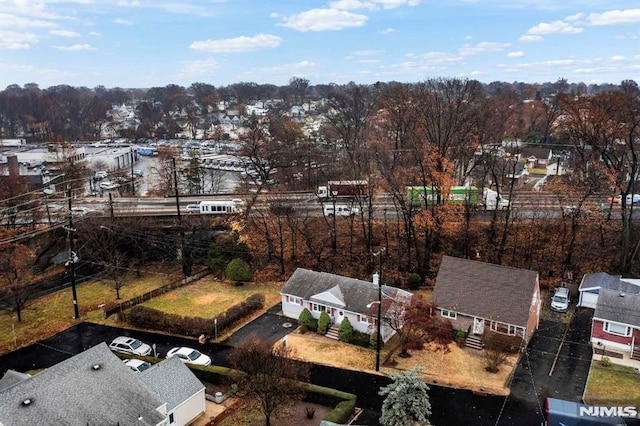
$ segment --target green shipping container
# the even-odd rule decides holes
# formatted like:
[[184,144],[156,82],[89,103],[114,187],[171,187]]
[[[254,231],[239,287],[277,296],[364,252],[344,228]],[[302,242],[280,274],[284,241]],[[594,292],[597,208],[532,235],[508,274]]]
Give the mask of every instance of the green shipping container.
[[[463,205],[467,204],[476,206],[482,200],[480,200],[478,188],[473,186],[452,186],[448,195],[447,203],[450,203]],[[437,198],[433,187],[413,186],[407,186],[407,197],[414,206],[424,206],[425,198],[429,206],[434,203],[435,203]]]

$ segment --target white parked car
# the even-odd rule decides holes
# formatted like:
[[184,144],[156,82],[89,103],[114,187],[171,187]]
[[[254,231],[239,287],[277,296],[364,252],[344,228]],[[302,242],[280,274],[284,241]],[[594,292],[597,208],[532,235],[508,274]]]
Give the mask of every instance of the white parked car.
[[100,183],[99,186],[101,189],[106,190],[116,189],[120,186],[118,183],[110,181],[104,181]]
[[119,336],[111,342],[109,346],[112,351],[123,353],[144,356],[150,355],[152,350],[151,346],[142,342],[139,340],[131,337],[123,336]]
[[103,179],[107,177],[107,172],[105,171],[97,171],[94,176],[95,176],[96,179]]
[[152,366],[149,362],[144,361],[136,359],[127,359],[122,361],[126,365],[132,370],[137,373],[139,373],[146,370]]
[[175,356],[179,358],[182,362],[205,366],[209,366],[211,363],[211,358],[194,349],[186,347],[175,347],[168,351],[166,358],[169,358]]
[[83,216],[87,214],[92,212],[92,210],[86,207],[73,207],[71,211],[73,216]]

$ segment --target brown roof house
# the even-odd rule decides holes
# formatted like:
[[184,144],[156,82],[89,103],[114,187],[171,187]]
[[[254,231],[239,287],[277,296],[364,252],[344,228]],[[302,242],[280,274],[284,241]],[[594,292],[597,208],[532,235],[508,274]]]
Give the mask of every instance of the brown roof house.
[[439,269],[433,294],[433,299],[441,315],[451,320],[455,329],[467,332],[467,346],[482,349],[482,335],[488,330],[505,335],[521,337],[526,344],[538,327],[541,305],[538,272],[448,256],[444,256]]

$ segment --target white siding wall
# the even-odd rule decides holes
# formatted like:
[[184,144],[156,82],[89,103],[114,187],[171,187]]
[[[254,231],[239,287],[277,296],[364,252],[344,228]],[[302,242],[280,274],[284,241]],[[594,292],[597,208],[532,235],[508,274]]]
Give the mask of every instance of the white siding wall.
[[173,410],[175,425],[184,426],[188,424],[203,413],[205,412],[205,391],[204,387],[201,391],[195,394]]

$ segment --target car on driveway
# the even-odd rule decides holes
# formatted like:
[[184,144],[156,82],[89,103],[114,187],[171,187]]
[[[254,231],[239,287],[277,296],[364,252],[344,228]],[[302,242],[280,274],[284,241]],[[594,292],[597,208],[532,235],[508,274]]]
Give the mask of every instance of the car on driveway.
[[113,340],[109,346],[112,351],[129,354],[144,356],[150,355],[152,350],[151,346],[142,342],[139,340],[131,337],[123,336],[119,336]]
[[144,361],[137,359],[127,359],[122,361],[127,366],[133,371],[137,373],[139,373],[146,370],[152,366],[149,362]]
[[205,366],[209,366],[211,364],[211,360],[209,356],[205,355],[198,351],[194,349],[186,347],[175,347],[168,351],[166,358],[169,358],[175,356],[179,358],[182,362]]

